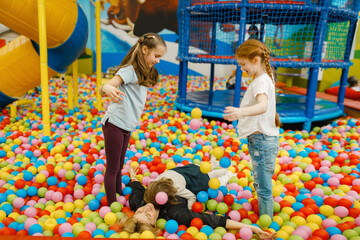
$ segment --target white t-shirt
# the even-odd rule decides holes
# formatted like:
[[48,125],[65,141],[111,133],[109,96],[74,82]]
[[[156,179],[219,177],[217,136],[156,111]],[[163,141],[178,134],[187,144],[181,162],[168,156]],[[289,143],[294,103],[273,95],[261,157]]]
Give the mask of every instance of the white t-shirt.
[[279,136],[279,131],[275,124],[276,102],[275,88],[274,84],[272,80],[267,73],[263,73],[252,81],[249,86],[242,100],[241,101],[240,108],[249,107],[257,104],[256,96],[263,93],[267,95],[268,99],[268,103],[267,108],[265,112],[261,114],[253,116],[243,117],[238,120],[238,124],[237,128],[238,134],[240,138],[245,138],[256,131],[258,131],[266,135],[271,136]]

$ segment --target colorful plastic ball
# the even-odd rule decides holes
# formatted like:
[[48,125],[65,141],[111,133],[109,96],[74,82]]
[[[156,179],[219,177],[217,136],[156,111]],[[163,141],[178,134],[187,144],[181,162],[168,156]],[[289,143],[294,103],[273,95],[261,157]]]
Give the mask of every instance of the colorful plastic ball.
[[202,226],[200,231],[204,233],[208,236],[209,236],[214,232],[213,228],[209,227],[211,226],[205,225],[203,226]]
[[202,173],[206,174],[212,170],[212,167],[210,162],[206,161],[205,161],[201,163],[200,166],[200,170]]
[[227,157],[222,157],[219,162],[219,163],[222,168],[226,168],[230,167],[231,163],[231,160]]
[[162,230],[164,230],[166,222],[166,220],[162,218],[159,218],[156,222],[157,229],[158,228]]
[[225,214],[228,210],[229,209],[227,204],[223,203],[225,202],[221,202],[217,204],[216,208],[217,212],[221,214]]
[[196,119],[201,118],[202,114],[202,112],[200,108],[195,108],[193,109],[192,109],[191,113],[191,117]]
[[56,185],[58,182],[57,178],[53,176],[49,177],[47,180],[47,184],[50,186]]
[[335,215],[340,216],[338,217],[343,217],[348,216],[349,212],[349,210],[345,207],[341,206],[337,206],[334,210]]
[[115,224],[117,220],[116,214],[112,212],[107,212],[109,213],[106,213],[104,218],[104,222],[109,225]]
[[197,200],[201,203],[206,203],[204,202],[208,201],[209,198],[208,193],[204,191],[200,191],[197,195]]
[[28,230],[29,235],[32,236],[37,233],[43,233],[43,227],[39,224],[34,224],[30,226]]
[[222,237],[219,233],[215,232],[214,231],[211,235],[210,233],[209,239],[214,240],[221,240],[222,238]]
[[160,205],[163,205],[167,203],[168,199],[168,195],[164,192],[161,191],[157,193],[155,197],[155,201]]
[[260,226],[264,227],[266,228],[270,226],[272,221],[270,216],[266,214],[264,214],[260,216],[259,221]]
[[77,179],[77,183],[80,185],[85,185],[87,182],[87,177],[83,175],[80,175]]
[[165,225],[165,229],[168,233],[172,234],[176,232],[177,231],[179,226],[177,222],[178,221],[176,221],[172,219],[171,219],[167,221]]
[[189,126],[193,131],[194,129],[194,131],[199,129],[203,124],[202,121],[201,121],[198,119],[192,119],[189,124]]
[[246,240],[250,240],[252,238],[253,234],[252,230],[251,229],[247,227],[244,227],[240,229],[239,234],[241,238],[241,239]]
[[328,232],[328,233],[330,237],[337,234],[341,234],[341,230],[339,228],[335,227],[330,227],[325,230]]
[[220,186],[220,180],[216,178],[213,178],[209,180],[209,187],[213,189],[218,189]]
[[224,154],[224,150],[220,147],[215,147],[214,149],[213,147],[212,154],[217,158],[215,159],[220,159],[222,158]]
[[148,230],[143,231],[140,235],[140,238],[143,239],[153,239],[155,238],[154,234],[150,231]]
[[94,199],[90,201],[88,205],[90,210],[94,210],[93,211],[97,210],[100,206],[100,202],[98,200]]
[[191,221],[190,225],[195,227],[200,231],[203,226],[203,221],[199,218],[193,218]]
[[195,202],[192,206],[192,211],[199,213],[204,211],[204,205],[203,203],[196,201],[198,202]]

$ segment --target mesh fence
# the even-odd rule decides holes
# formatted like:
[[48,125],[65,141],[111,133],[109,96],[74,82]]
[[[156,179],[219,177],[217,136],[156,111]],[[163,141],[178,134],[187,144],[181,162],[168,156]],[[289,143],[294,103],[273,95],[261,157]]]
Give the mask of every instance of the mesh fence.
[[321,67],[329,67],[331,63],[338,67],[349,63],[344,62],[344,55],[347,48],[348,33],[351,26],[350,21],[356,21],[358,14],[358,2],[350,0],[315,0],[293,1],[289,0],[267,1],[254,0],[242,1],[216,1],[194,0],[180,0],[178,14],[179,28],[179,58],[185,60],[196,62],[230,64],[235,64],[234,54],[237,47],[245,40],[254,38],[264,42],[271,52],[275,65],[289,64],[293,67],[309,67],[322,64]]

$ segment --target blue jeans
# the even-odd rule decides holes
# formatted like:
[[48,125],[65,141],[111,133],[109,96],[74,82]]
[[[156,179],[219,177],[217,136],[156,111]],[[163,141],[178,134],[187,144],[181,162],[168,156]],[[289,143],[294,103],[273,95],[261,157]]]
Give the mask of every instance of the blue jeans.
[[278,154],[279,145],[278,136],[268,136],[261,133],[256,133],[248,136],[248,147],[250,155],[252,159],[253,171],[254,183],[254,187],[257,193],[258,202],[259,206],[259,212],[260,216],[264,214],[269,215],[272,219],[273,215],[273,200],[272,181],[272,177],[275,170],[276,158]]

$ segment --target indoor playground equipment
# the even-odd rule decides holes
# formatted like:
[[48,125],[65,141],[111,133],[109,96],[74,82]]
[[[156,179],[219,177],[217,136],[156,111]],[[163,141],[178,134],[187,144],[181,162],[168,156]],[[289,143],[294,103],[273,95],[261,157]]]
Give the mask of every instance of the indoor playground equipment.
[[[0,22],[16,32],[22,34],[16,39],[0,49],[0,107],[6,106],[25,94],[31,89],[41,84],[40,69],[40,56],[38,16],[38,1],[29,0],[18,1],[14,0],[8,1],[0,1]],[[69,65],[77,59],[84,50],[86,45],[88,34],[88,25],[86,17],[83,11],[76,1],[70,0],[45,0],[47,43],[48,48],[47,52],[48,78],[54,76],[57,72],[64,73]]]
[[[178,56],[180,64],[178,97],[176,101],[176,107],[183,111],[189,112],[196,107],[201,108],[204,116],[221,118],[225,105],[239,106],[244,92],[241,90],[241,69],[237,66],[236,83],[235,90],[214,90],[214,78],[215,64],[237,64],[234,56],[236,47],[249,37],[263,41],[270,50],[272,57],[271,63],[273,67],[296,68],[309,68],[309,73],[306,96],[277,94],[277,110],[283,123],[304,123],[304,129],[309,130],[313,121],[321,121],[341,116],[345,112],[343,103],[349,67],[353,64],[349,60],[360,7],[360,1],[344,0],[305,0],[301,1],[285,0],[253,0],[229,1],[180,0],[178,11],[179,33],[179,49]],[[340,89],[337,104],[316,98],[319,68],[342,68]],[[211,63],[210,78],[210,89],[203,91],[187,92],[188,62],[203,63]]]

